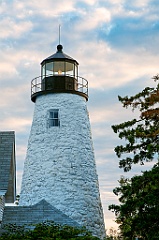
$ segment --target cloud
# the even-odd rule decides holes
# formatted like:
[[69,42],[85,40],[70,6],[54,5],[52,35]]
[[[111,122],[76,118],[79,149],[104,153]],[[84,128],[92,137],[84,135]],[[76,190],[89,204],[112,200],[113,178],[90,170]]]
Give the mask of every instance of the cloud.
[[4,119],[4,121],[1,121],[1,129],[5,129],[6,131],[13,130],[20,132],[23,132],[27,130],[28,129],[27,127],[31,125],[31,123],[32,119],[16,118],[18,117],[14,118]]
[[77,27],[78,31],[89,31],[96,28],[100,26],[103,22],[106,23],[110,22],[111,18],[111,14],[110,13],[107,9],[103,8],[94,8],[96,9],[91,9],[91,11],[89,12],[86,10],[82,12],[81,19],[80,17],[78,24],[77,22]]
[[18,38],[26,32],[31,30],[33,25],[32,24],[30,21],[27,21],[17,22],[11,18],[8,17],[3,19],[0,22],[0,32],[1,30],[0,38],[7,38],[9,37],[14,38]]
[[96,0],[82,0],[78,2],[80,3],[78,4],[84,3],[88,5],[92,5],[91,6],[96,4],[98,1]]
[[[109,46],[107,43],[103,42],[98,43],[98,45],[94,42],[89,41],[89,47],[82,43],[80,46],[79,52],[77,52],[78,58],[82,64],[80,67],[80,71],[82,68],[82,74],[89,82],[89,87],[96,89],[107,89],[121,86],[130,81],[134,81],[136,79],[145,79],[146,75],[148,78],[158,71],[158,55],[154,56],[152,53],[141,47],[137,48],[133,48],[128,51],[130,52],[124,51],[124,52],[118,49]],[[153,60],[153,65],[151,64]]]
[[133,6],[139,8],[147,7],[152,1],[150,0],[133,0],[135,1],[131,2],[131,6]]
[[47,18],[49,17],[53,18],[52,17],[60,15],[70,11],[75,11],[73,4],[73,0],[67,0],[67,2],[64,0],[54,2],[49,0],[44,1],[40,0],[38,2],[35,0],[31,0],[33,1],[28,1],[22,4],[17,1],[15,3],[15,8],[19,10],[27,8],[30,12],[30,15],[35,15],[33,14],[40,15],[47,17]]

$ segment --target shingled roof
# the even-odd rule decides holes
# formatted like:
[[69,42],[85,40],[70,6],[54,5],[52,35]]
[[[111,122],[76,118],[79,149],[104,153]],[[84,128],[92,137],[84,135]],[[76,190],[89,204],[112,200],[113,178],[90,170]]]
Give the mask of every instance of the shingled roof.
[[30,206],[5,206],[2,222],[2,227],[6,224],[15,224],[18,226],[24,226],[24,224],[27,228],[39,223],[41,223],[47,221],[52,221],[59,224],[79,227],[80,225],[75,221],[50,204],[46,201],[45,200],[41,200],[40,202],[34,205]]
[[15,201],[16,193],[16,172],[15,153],[15,132],[13,131],[1,131],[0,134],[0,194],[1,196],[5,196],[5,202],[8,203],[12,203]]

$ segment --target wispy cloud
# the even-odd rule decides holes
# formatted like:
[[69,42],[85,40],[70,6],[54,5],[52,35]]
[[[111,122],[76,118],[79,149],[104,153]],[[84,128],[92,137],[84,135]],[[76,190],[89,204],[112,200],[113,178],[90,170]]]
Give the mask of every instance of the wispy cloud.
[[[1,33],[0,38],[10,38],[8,37],[14,38],[18,38],[23,34],[28,31],[31,30],[32,26],[32,23],[29,21],[23,21],[18,23],[16,22],[12,19],[8,17],[9,18],[6,18],[2,20],[1,19],[0,25]],[[5,29],[4,27],[5,25]]]

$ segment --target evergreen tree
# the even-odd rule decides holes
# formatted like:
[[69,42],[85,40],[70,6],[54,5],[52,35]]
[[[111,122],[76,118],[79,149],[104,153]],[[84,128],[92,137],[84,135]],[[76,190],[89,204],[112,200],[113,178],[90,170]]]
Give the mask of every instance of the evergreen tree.
[[[132,164],[138,164],[136,163],[144,164],[144,161],[148,162],[153,160],[155,156],[158,157],[159,151],[159,105],[158,107],[159,99],[159,82],[155,88],[146,87],[143,91],[139,93],[134,96],[128,97],[129,96],[124,97],[118,96],[119,100],[123,105],[123,107],[132,107],[132,110],[139,109],[140,115],[138,119],[134,119],[129,121],[127,121],[121,124],[112,126],[114,132],[118,134],[119,138],[126,140],[126,145],[120,145],[115,148],[115,151],[119,159],[125,153],[130,156],[120,159],[119,167],[124,169],[124,171],[130,171]],[[157,82],[159,79],[159,74],[153,78]]]
[[143,165],[145,162],[154,161],[154,164],[151,170],[143,172],[141,176],[135,176],[130,179],[122,177],[119,182],[120,186],[114,189],[114,193],[119,197],[120,205],[110,205],[108,209],[114,211],[116,216],[116,221],[119,225],[123,238],[129,240],[134,239],[138,236],[142,239],[148,240],[159,239],[159,203],[158,199],[159,193],[159,105],[158,107],[159,99],[159,74],[153,78],[156,82],[156,87],[151,88],[149,87],[145,88],[142,92],[130,97],[127,96],[123,98],[119,96],[119,100],[125,108],[130,107],[134,110],[138,109],[140,113],[138,119],[134,119],[121,124],[112,126],[114,132],[118,134],[119,138],[126,140],[126,144],[118,146],[114,149],[119,159],[119,167],[124,169],[126,172],[130,170],[133,164],[139,164]]
[[116,222],[120,225],[120,229],[124,239],[131,240],[135,239],[136,236],[141,237],[146,240],[152,240],[159,239],[159,203],[158,199],[159,195],[159,165],[155,165],[150,171],[146,171],[140,176],[133,176],[130,180],[122,177],[119,182],[121,186],[114,189],[114,193],[119,197],[120,205],[113,205],[109,206],[109,210],[114,211],[116,216]]

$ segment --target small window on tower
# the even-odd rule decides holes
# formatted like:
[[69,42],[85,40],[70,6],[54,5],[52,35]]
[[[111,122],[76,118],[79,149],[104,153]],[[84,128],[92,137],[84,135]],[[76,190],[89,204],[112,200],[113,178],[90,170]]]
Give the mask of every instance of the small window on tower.
[[52,127],[56,126],[60,126],[59,115],[59,109],[51,109],[53,110],[49,110],[49,128]]

